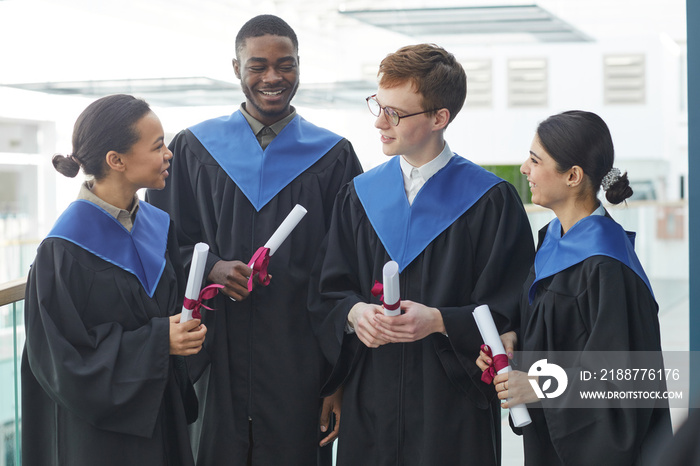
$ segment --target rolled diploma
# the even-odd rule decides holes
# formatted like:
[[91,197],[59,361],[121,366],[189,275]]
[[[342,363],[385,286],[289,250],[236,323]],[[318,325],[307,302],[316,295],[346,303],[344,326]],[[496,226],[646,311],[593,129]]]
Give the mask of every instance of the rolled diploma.
[[[388,261],[383,268],[383,302],[391,307],[399,302],[400,297],[399,274],[399,269],[398,264],[394,261]],[[401,314],[400,308],[391,310],[384,307],[384,314],[387,316],[397,316]]]
[[[505,350],[494,322],[488,305],[479,305],[473,312],[479,331],[485,344],[490,347],[493,355],[505,354]],[[531,419],[529,413],[525,404],[522,404],[510,407],[510,412],[511,418],[515,427],[522,427],[531,423]],[[506,367],[498,371],[499,374],[511,371],[510,364]]]
[[[197,243],[194,248],[189,272],[188,281],[186,286],[185,297],[192,300],[197,300],[201,290],[201,286],[208,253],[210,247],[205,243]],[[192,310],[186,309],[183,305],[180,323],[192,320]]]
[[307,212],[305,208],[298,204],[297,204],[288,215],[269,239],[264,247],[269,249],[269,255],[272,256],[297,225]]

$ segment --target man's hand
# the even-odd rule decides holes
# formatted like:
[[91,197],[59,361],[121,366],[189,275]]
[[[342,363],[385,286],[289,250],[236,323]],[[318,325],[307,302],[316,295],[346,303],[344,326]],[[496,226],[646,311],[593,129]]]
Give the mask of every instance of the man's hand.
[[403,314],[396,316],[386,316],[382,313],[375,317],[380,331],[380,337],[385,339],[389,342],[393,343],[418,341],[433,333],[445,333],[445,328],[441,313],[438,309],[428,307],[422,304],[407,300],[401,302],[401,307]]
[[349,324],[355,331],[359,339],[369,348],[376,348],[389,342],[382,335],[375,317],[381,315],[383,311],[381,306],[365,303],[357,303],[349,312],[347,320]]
[[[242,262],[236,260],[232,261],[222,261],[217,262],[212,269],[207,277],[209,281],[224,286],[222,292],[237,301],[241,301],[249,295],[248,287],[248,279],[252,273],[252,269]],[[258,282],[257,277],[254,280],[254,284]]]
[[197,319],[193,319],[184,323],[180,323],[181,314],[177,314],[169,317],[170,324],[169,331],[170,355],[177,355],[186,356],[196,354],[201,350],[207,330],[206,326],[201,324],[201,320]]
[[330,424],[330,414],[333,413],[335,418],[334,428],[327,437],[321,440],[320,445],[322,447],[332,443],[338,436],[339,432],[341,409],[343,391],[342,386],[332,395],[323,399],[322,411],[320,419],[320,430],[325,433],[327,431]]

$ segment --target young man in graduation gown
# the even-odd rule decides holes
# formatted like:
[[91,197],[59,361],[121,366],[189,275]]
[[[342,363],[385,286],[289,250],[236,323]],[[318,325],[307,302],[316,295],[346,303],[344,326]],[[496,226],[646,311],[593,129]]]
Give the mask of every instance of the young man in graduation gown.
[[[500,414],[494,391],[480,381],[481,372],[473,361],[482,341],[471,312],[478,305],[489,304],[499,328],[507,328],[517,309],[519,292],[533,258],[534,251],[529,222],[514,187],[451,151],[444,139],[444,131],[462,107],[466,94],[466,75],[453,55],[434,45],[424,44],[403,48],[385,58],[380,65],[378,93],[367,100],[380,133],[383,153],[393,157],[386,163],[354,179],[338,194],[328,235],[314,268],[309,296],[312,321],[333,371],[324,389],[328,394],[343,386],[343,410],[338,457],[338,465],[494,465],[500,463]],[[402,316],[384,317],[380,300],[371,293],[375,281],[382,281],[382,268],[389,259],[398,262]]]
[[[253,18],[238,32],[233,66],[247,100],[230,116],[205,121],[177,134],[170,146],[174,154],[171,181],[163,192],[149,192],[147,199],[170,213],[177,227],[179,241],[186,261],[198,241],[210,245],[205,274],[209,281],[223,285],[226,296],[219,296],[203,318],[210,332],[201,356],[188,362],[195,378],[207,368],[197,384],[202,410],[194,440],[198,465],[244,464],[263,465],[283,464],[305,466],[316,464],[320,442],[326,444],[336,436],[328,422],[331,399],[326,400],[322,413],[320,391],[324,361],[308,320],[306,296],[311,266],[330,221],[333,201],[339,189],[362,170],[350,142],[301,118],[290,104],[299,84],[298,44],[294,31],[282,20],[269,14]],[[256,277],[250,294],[247,287],[253,271],[247,264],[257,250],[262,247],[297,203],[309,211],[268,262],[269,285],[263,287]],[[323,449],[329,461],[331,446]]]

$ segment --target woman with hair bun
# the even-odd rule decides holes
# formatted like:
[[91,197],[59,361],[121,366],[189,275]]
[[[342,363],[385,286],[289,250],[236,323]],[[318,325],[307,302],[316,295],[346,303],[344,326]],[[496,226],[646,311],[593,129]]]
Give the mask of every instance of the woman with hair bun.
[[145,102],[128,95],[111,95],[91,103],[78,118],[73,131],[73,155],[52,158],[56,171],[74,178],[81,168],[89,178],[82,186],[77,200],[70,204],[41,243],[29,273],[25,299],[26,342],[22,360],[22,462],[25,466],[164,465],[194,465],[186,425],[197,417],[197,401],[188,376],[183,357],[200,351],[207,329],[197,320],[179,323],[185,281],[172,224],[167,213],[138,200],[137,190],[144,188],[163,189],[172,155],[166,146],[161,122]]
[[[634,251],[633,236],[616,223],[597,198],[601,186],[609,203],[618,204],[633,195],[627,176],[614,167],[614,150],[611,135],[605,122],[596,114],[582,111],[569,111],[549,117],[540,124],[534,137],[528,158],[520,168],[530,184],[533,203],[551,209],[557,217],[539,231],[539,242],[535,262],[524,285],[519,330],[500,336],[510,357],[516,347],[524,352],[544,352],[549,355],[564,352],[590,356],[595,352],[615,352],[649,351],[660,356],[661,347],[657,305],[648,279]],[[522,429],[526,465],[629,465],[646,464],[659,442],[672,434],[668,406],[663,401],[655,406],[630,409],[617,407],[578,408],[539,399],[525,372],[514,371],[496,376],[493,381],[504,409],[522,403],[542,403],[529,409],[533,422]],[[557,402],[579,393],[578,372],[567,366],[568,390]],[[482,351],[477,363],[482,370],[487,369],[494,359]],[[527,371],[531,364],[524,363],[521,370]]]

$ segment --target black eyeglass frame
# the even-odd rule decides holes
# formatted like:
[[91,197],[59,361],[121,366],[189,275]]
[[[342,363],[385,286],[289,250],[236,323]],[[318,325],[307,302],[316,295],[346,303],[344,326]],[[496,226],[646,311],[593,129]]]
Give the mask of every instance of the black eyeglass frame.
[[[379,117],[382,112],[389,123],[393,126],[398,126],[401,120],[401,119],[423,114],[438,111],[439,109],[428,110],[406,115],[399,115],[398,111],[391,107],[386,106],[382,107],[376,99],[376,93],[366,98],[367,105],[370,111],[370,113],[376,117]],[[377,106],[379,110],[379,114],[374,112],[370,100],[374,102]],[[387,108],[394,113],[396,120],[394,123],[394,116],[390,116],[389,112],[387,112]]]

